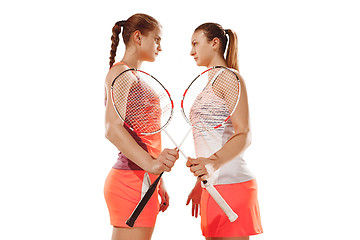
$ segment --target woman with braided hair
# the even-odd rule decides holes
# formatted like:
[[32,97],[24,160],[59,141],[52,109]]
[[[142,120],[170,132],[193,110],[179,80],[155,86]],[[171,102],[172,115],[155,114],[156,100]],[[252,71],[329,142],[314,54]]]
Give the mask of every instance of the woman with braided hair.
[[[152,135],[138,135],[129,129],[118,116],[112,104],[111,97],[111,85],[114,78],[127,69],[132,68],[139,69],[143,61],[154,62],[161,49],[160,43],[161,39],[161,26],[158,21],[146,14],[135,14],[125,21],[120,21],[115,24],[112,30],[113,34],[111,38],[112,42],[110,55],[110,69],[106,77],[105,84],[105,103],[106,107],[105,116],[106,137],[111,143],[117,147],[120,152],[117,161],[109,173],[105,182],[104,193],[109,212],[111,225],[113,225],[113,229],[112,240],[122,239],[141,240],[151,239],[157,215],[159,211],[165,211],[169,205],[169,198],[162,179],[158,187],[138,218],[133,228],[129,228],[125,223],[140,200],[143,193],[146,192],[147,188],[157,177],[162,171],[170,171],[179,155],[177,150],[173,149],[165,149],[161,152],[161,134],[157,133]],[[121,61],[115,64],[116,51],[120,40],[119,36],[121,32],[123,41],[125,45],[125,52]],[[159,204],[158,197],[158,193],[161,198],[161,204]]]

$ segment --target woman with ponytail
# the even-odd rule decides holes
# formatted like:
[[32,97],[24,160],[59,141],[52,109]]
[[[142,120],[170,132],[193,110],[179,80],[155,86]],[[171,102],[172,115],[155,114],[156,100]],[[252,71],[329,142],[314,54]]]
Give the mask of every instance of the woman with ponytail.
[[[135,14],[125,21],[120,21],[115,24],[112,30],[110,58],[110,69],[105,80],[105,102],[106,106],[105,117],[106,138],[120,151],[117,161],[109,173],[105,182],[104,190],[104,194],[110,217],[110,221],[113,226],[112,240],[122,239],[141,240],[146,240],[151,239],[157,215],[159,211],[165,211],[169,205],[169,198],[162,179],[157,189],[139,216],[133,228],[129,228],[125,223],[140,200],[142,193],[146,191],[146,187],[157,178],[157,175],[164,171],[170,171],[178,157],[178,151],[174,149],[165,149],[161,152],[161,134],[145,135],[138,136],[127,127],[118,116],[112,105],[111,96],[111,83],[120,73],[127,69],[132,68],[139,69],[143,61],[154,62],[156,57],[161,50],[160,42],[161,40],[161,26],[155,19],[148,15],[144,14]],[[115,63],[115,58],[117,51],[117,47],[120,41],[120,33],[122,34],[122,38],[125,45],[125,52],[120,62]],[[158,195],[160,195],[161,200],[161,204],[159,204]]]
[[[243,157],[244,152],[250,144],[251,140],[247,94],[244,79],[239,75],[237,37],[235,32],[229,29],[224,30],[221,25],[214,23],[205,23],[196,28],[191,39],[192,47],[190,55],[194,57],[197,65],[209,68],[215,66],[223,66],[231,69],[239,76],[241,88],[239,102],[233,114],[225,126],[211,132],[196,130],[201,133],[194,135],[195,147],[202,147],[202,152],[206,151],[209,157],[188,158],[187,165],[193,174],[199,178],[188,197],[187,204],[192,203],[192,215],[197,217],[200,204],[201,226],[202,233],[207,240],[216,239],[230,239],[247,240],[249,236],[262,233],[262,229],[257,196],[257,186],[255,177],[247,167]],[[239,217],[236,221],[231,222],[214,201],[206,190],[201,187],[199,180],[211,179],[215,187]],[[219,141],[222,147],[214,153],[210,146],[215,146]]]

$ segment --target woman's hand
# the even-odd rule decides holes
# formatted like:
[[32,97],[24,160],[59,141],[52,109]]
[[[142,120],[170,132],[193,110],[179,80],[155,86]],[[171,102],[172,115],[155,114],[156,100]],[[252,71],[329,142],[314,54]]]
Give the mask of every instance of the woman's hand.
[[214,167],[213,168],[214,162],[215,161],[210,158],[205,158],[201,157],[197,158],[191,158],[189,157],[187,163],[186,161],[186,166],[189,167],[191,172],[197,177],[201,180],[206,180],[210,175],[213,171]]
[[192,216],[196,217],[197,219],[199,213],[201,197],[202,189],[200,182],[201,181],[197,181],[196,185],[195,186],[191,192],[188,196],[188,198],[186,204],[187,206],[191,201],[192,203]]
[[151,165],[147,171],[155,175],[159,175],[161,173],[165,171],[168,172],[170,172],[172,167],[174,166],[175,162],[179,157],[178,150],[174,149],[167,149],[167,148],[163,150],[157,158],[152,161]]
[[165,187],[165,185],[163,179],[161,179],[159,187],[159,191],[158,193],[161,199],[161,202],[158,210],[163,212],[168,208],[169,204],[169,196]]

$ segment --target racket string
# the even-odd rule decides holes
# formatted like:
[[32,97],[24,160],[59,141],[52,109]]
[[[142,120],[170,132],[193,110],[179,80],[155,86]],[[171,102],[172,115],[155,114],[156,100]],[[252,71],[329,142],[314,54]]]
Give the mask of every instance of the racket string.
[[236,75],[232,71],[221,68],[222,69],[213,69],[208,71],[197,78],[188,88],[183,100],[183,110],[185,116],[191,124],[191,125],[197,128],[208,130],[215,128],[227,121],[229,116],[232,114],[237,105],[239,99],[240,87],[239,81]]
[[218,97],[212,93],[211,87],[207,87],[196,99],[190,109],[189,115],[191,123],[194,125],[204,129],[211,128],[214,126],[216,126],[224,121],[224,116],[230,115],[229,110],[224,100]]
[[160,131],[170,119],[172,114],[172,107],[171,100],[165,89],[155,80],[144,74],[137,73],[135,77],[128,74],[124,74],[118,79],[116,81],[113,86],[113,94],[114,104],[120,116],[128,126],[134,130],[134,131],[146,134],[154,133]]

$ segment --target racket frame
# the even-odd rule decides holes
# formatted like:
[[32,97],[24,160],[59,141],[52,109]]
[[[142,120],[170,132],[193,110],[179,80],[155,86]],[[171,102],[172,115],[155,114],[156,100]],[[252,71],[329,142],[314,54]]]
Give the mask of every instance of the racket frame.
[[[160,81],[158,81],[155,77],[148,73],[139,69],[133,68],[129,68],[131,69],[127,69],[122,72],[116,77],[114,79],[111,85],[111,97],[113,105],[114,108],[118,116],[122,119],[124,124],[132,131],[137,134],[142,135],[151,135],[159,132],[166,128],[167,126],[170,122],[173,116],[173,114],[174,104],[169,92]],[[135,75],[135,77],[139,80],[135,73],[133,72],[140,72],[147,75],[152,78],[164,89],[168,96],[171,103],[171,109],[170,116],[166,123],[159,129],[155,131],[143,133],[144,132],[137,131],[129,125],[121,115],[116,107],[114,97],[113,95],[114,85],[117,79],[123,74],[130,71]]]
[[[214,66],[212,67],[207,69],[197,76],[195,78],[189,85],[185,91],[183,95],[183,97],[181,101],[181,111],[183,116],[190,126],[202,130],[212,130],[220,127],[228,121],[235,110],[238,104],[240,97],[240,93],[241,89],[240,80],[236,73],[232,70],[226,67],[222,66]],[[201,76],[207,72],[215,69],[224,69],[229,71],[233,73],[231,74],[234,74],[238,82],[239,87],[238,90],[238,96],[239,96],[234,107],[232,111],[226,119],[221,123],[213,127],[207,128],[205,128],[193,125],[190,120],[186,115],[184,108],[184,104],[183,103],[189,88],[190,88],[195,81]],[[218,77],[217,75],[215,79],[213,79],[211,84],[213,85],[216,80],[217,76]],[[210,82],[208,83],[209,85],[210,83]]]

